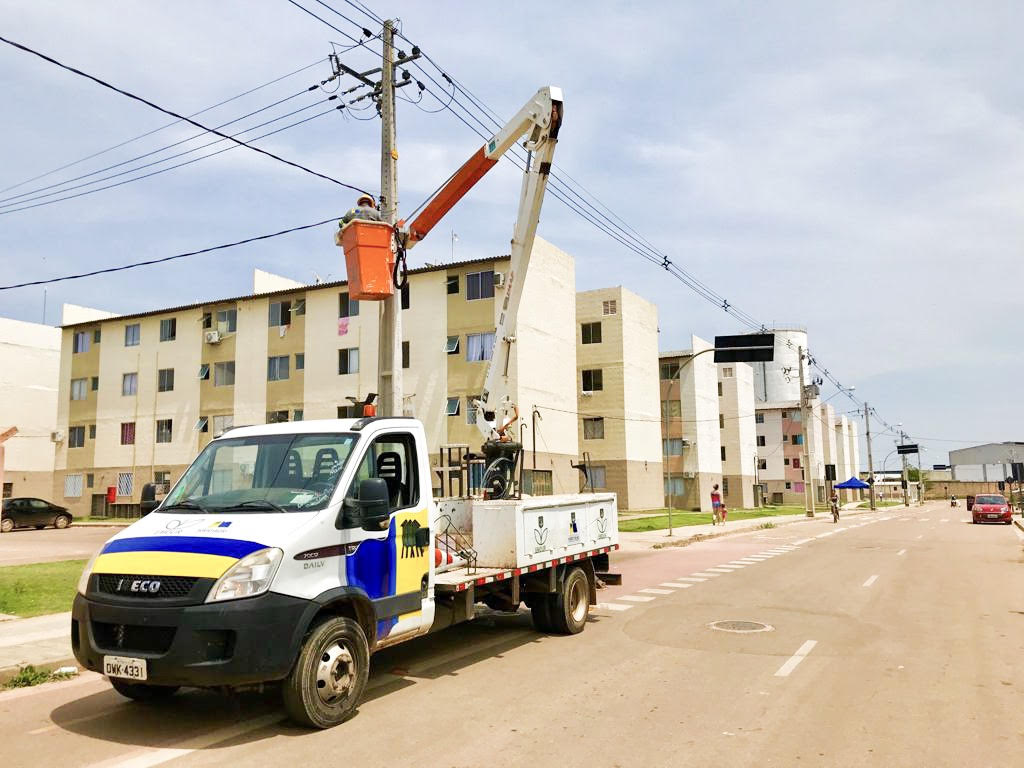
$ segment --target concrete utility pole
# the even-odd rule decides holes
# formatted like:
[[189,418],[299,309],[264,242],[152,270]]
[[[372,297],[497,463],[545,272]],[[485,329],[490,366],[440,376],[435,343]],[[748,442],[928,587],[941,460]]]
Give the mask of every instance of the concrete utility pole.
[[[905,507],[910,507],[909,498],[907,468],[907,461],[906,454],[900,454],[902,462],[901,479],[901,483],[903,494],[903,498]],[[906,442],[906,434],[902,429],[900,432],[900,443],[902,444]]]
[[[382,40],[383,48],[380,87],[381,138],[381,189],[380,208],[382,220],[393,225],[397,222],[398,202],[397,160],[395,116],[394,49],[394,22],[388,19],[384,24]],[[401,319],[401,294],[397,292],[381,302],[378,371],[380,416],[403,416],[403,389],[401,359],[402,329]]]
[[869,487],[870,509],[876,510],[876,501],[874,483],[874,476],[871,439],[870,416],[870,409],[866,401],[864,407],[865,422],[866,428],[867,453],[869,468]]
[[806,517],[814,517],[814,503],[815,505],[813,471],[812,464],[812,451],[808,435],[809,407],[806,389],[803,365],[804,357],[804,347],[798,347],[798,361],[799,375],[802,441],[804,446],[803,459],[803,468]]

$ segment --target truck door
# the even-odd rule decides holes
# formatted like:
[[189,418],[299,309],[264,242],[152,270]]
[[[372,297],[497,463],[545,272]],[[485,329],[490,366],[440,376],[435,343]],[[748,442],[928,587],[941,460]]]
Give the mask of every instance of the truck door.
[[357,497],[360,481],[367,478],[383,478],[388,486],[390,497],[390,518],[386,530],[376,532],[357,529],[352,531],[353,541],[359,541],[355,551],[346,557],[346,575],[348,584],[365,590],[373,603],[377,616],[378,641],[405,635],[426,633],[433,621],[433,601],[428,592],[429,566],[432,547],[429,525],[430,488],[422,488],[415,438],[409,432],[380,435],[372,441],[361,458],[347,495]]

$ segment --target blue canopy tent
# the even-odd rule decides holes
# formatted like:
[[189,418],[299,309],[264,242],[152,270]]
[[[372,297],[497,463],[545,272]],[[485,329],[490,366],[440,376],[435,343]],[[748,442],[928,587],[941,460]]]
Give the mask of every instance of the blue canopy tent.
[[834,489],[868,489],[870,488],[869,484],[855,477],[852,477],[845,482],[834,485]]

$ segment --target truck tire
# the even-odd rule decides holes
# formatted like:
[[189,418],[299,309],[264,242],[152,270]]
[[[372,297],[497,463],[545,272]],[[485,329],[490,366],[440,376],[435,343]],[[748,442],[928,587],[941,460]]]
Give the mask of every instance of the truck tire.
[[555,631],[551,620],[551,603],[550,596],[545,594],[534,594],[531,599],[531,617],[535,628],[538,632],[549,633]]
[[581,568],[573,567],[566,572],[558,592],[549,596],[549,615],[553,631],[563,634],[576,634],[583,631],[589,614],[589,586],[586,574]]
[[130,682],[117,678],[109,678],[110,683],[116,692],[125,697],[133,700],[142,702],[159,700],[171,696],[178,690],[180,686],[162,686]]
[[297,723],[307,727],[325,729],[342,723],[355,712],[367,683],[369,666],[369,652],[367,640],[362,628],[356,621],[343,617],[328,617],[313,627],[308,633],[293,669],[282,685],[283,702],[289,717]]

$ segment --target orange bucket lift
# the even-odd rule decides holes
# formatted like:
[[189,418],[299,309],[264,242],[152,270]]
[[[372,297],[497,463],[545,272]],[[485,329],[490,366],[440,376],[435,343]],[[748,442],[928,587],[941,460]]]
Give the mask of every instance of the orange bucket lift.
[[388,223],[369,220],[353,219],[335,234],[336,244],[344,248],[350,297],[357,300],[382,300],[394,295],[393,271],[396,261],[394,241],[394,228]]

